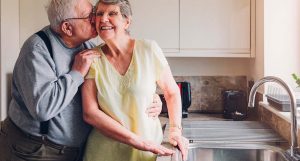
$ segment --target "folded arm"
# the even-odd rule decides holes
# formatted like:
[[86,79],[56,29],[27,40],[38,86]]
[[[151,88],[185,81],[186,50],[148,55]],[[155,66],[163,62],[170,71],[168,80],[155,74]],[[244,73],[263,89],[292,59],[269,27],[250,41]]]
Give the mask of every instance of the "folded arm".
[[76,71],[70,71],[62,75],[57,75],[56,65],[53,59],[50,55],[45,45],[41,42],[34,44],[24,45],[21,50],[20,55],[17,61],[14,69],[13,80],[13,85],[17,91],[12,95],[18,100],[23,100],[19,103],[27,108],[33,118],[37,120],[42,121],[48,120],[55,116],[66,108],[67,106],[72,100],[78,91],[78,87],[82,84],[84,80],[80,73]]

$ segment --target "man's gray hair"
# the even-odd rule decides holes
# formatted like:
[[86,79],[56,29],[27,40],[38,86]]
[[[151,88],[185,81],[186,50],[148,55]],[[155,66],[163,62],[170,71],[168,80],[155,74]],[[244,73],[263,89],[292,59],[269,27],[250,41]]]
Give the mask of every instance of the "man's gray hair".
[[68,18],[72,18],[77,16],[77,14],[75,10],[76,5],[79,3],[79,0],[50,0],[50,1],[47,7],[46,6],[49,21],[50,23],[51,28],[56,31],[59,31],[60,24],[66,19]]

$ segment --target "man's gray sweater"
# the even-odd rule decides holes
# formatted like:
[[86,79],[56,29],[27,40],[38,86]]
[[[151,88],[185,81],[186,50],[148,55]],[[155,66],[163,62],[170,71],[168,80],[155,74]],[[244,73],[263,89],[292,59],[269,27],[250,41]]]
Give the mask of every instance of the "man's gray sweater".
[[[43,121],[49,120],[49,131],[47,136],[51,141],[68,146],[78,147],[81,146],[86,139],[91,128],[90,126],[83,121],[82,112],[82,106],[80,90],[80,85],[83,83],[84,79],[79,72],[73,71],[71,69],[74,58],[76,54],[85,49],[83,44],[75,48],[68,48],[58,36],[48,26],[43,29],[49,37],[51,43],[53,54],[53,59],[48,51],[46,46],[42,39],[35,34],[26,40],[21,50],[13,71],[12,94],[12,99],[9,106],[9,116],[14,123],[25,132],[36,136],[40,136],[39,132],[40,128],[40,122]],[[89,41],[85,43],[88,48],[94,47],[94,44]]]

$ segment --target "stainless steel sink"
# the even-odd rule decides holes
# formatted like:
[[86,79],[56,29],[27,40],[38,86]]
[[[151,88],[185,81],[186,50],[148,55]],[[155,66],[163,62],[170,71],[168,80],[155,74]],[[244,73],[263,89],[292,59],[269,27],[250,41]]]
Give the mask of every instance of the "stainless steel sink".
[[[271,128],[260,122],[254,121],[187,121],[183,121],[183,135],[192,142],[189,147],[188,161],[294,161],[290,154],[284,150],[289,149],[288,142],[279,135]],[[178,150],[173,156],[159,156],[156,161],[182,161],[180,152]],[[164,135],[163,145],[172,148],[168,143],[168,123]]]
[[[188,161],[288,161],[292,160],[287,153],[279,148],[272,146],[263,145],[255,144],[217,144],[197,143],[190,145],[189,150]],[[182,161],[180,153],[177,153],[171,157],[171,161]]]

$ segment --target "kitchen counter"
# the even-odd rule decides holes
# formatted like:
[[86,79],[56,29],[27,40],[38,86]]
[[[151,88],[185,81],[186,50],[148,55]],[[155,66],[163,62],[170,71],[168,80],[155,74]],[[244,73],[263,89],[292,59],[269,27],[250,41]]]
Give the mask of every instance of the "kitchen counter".
[[[182,121],[201,121],[214,120],[216,121],[227,120],[229,119],[224,119],[222,114],[211,114],[195,113],[189,113],[187,118],[183,118]],[[161,114],[159,117],[159,118],[161,122],[162,126],[166,125],[167,122],[168,124],[168,118],[165,114]]]
[[[182,134],[192,142],[220,142],[224,143],[229,142],[256,142],[269,144],[276,143],[287,142],[283,138],[276,133],[271,127],[261,122],[255,121],[213,121],[209,120],[205,121],[182,121],[183,130]],[[164,141],[168,141],[168,125],[167,123],[164,135]]]
[[[279,146],[282,148],[288,148],[288,144],[286,140],[276,133],[272,128],[265,124],[261,122],[255,121],[234,121],[228,120],[223,118],[222,114],[208,114],[190,113],[188,118],[182,119],[183,135],[190,140],[190,142],[203,144],[206,143],[251,143],[268,145]],[[164,131],[163,145],[170,148],[175,149],[168,144],[168,117],[160,116],[161,123],[166,125]],[[157,158],[160,161],[170,161],[172,156],[161,156]],[[178,153],[173,155],[179,155]]]

